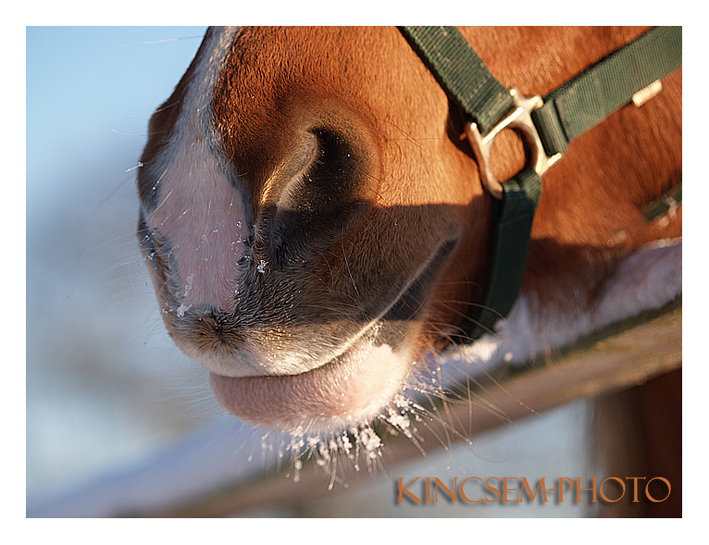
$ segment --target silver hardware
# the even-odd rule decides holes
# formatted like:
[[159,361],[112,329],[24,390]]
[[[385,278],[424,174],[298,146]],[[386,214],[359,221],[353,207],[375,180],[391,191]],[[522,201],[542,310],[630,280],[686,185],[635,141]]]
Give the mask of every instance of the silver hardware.
[[528,164],[533,166],[538,175],[542,175],[562,156],[561,152],[550,157],[545,152],[537,130],[531,118],[530,112],[544,105],[541,97],[537,95],[529,97],[522,96],[517,89],[509,89],[513,98],[515,107],[484,136],[480,134],[476,124],[472,122],[466,125],[465,130],[469,140],[477,158],[483,185],[494,197],[501,199],[503,191],[501,183],[495,178],[492,168],[491,153],[495,137],[503,130],[507,128],[518,131],[521,135],[525,144],[525,150],[532,157]]

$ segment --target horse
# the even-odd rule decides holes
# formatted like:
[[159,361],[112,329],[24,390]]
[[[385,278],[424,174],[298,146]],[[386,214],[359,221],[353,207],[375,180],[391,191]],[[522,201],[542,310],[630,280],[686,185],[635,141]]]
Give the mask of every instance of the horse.
[[[401,30],[384,27],[210,27],[195,57],[170,97],[153,113],[137,179],[140,204],[138,235],[166,328],[178,348],[207,369],[212,393],[229,414],[257,425],[295,433],[351,429],[403,407],[402,392],[424,375],[435,354],[493,352],[510,364],[524,362],[542,351],[567,345],[599,328],[670,302],[681,294],[681,204],[675,203],[655,219],[647,219],[646,208],[680,186],[682,169],[681,68],[662,78],[661,91],[640,106],[623,106],[569,144],[562,157],[544,173],[519,289],[508,315],[494,321],[478,339],[467,343],[462,324],[482,308],[494,258],[495,195],[484,182],[481,161],[466,136],[469,120]],[[516,88],[521,96],[546,95],[646,33],[647,28],[471,27],[459,31],[503,88]],[[528,144],[513,130],[503,130],[491,151],[492,173],[498,181],[512,178],[528,166]]]

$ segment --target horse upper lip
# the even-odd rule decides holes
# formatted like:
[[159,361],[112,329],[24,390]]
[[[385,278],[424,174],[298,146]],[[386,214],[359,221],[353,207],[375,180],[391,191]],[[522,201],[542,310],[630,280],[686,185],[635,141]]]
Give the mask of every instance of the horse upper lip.
[[[426,306],[425,302],[436,275],[445,264],[448,256],[456,247],[458,239],[451,239],[440,244],[425,261],[420,264],[418,269],[408,282],[403,285],[396,297],[375,316],[355,329],[333,349],[316,355],[308,362],[286,352],[280,354],[278,361],[270,359],[268,349],[261,349],[256,345],[246,346],[237,350],[232,364],[219,358],[213,358],[211,351],[195,353],[193,346],[188,348],[192,356],[211,372],[220,376],[237,378],[279,376],[297,376],[333,364],[364,338],[377,342],[385,342],[395,349],[406,341],[410,328]],[[230,367],[238,361],[241,368],[247,368],[249,372],[231,372]]]

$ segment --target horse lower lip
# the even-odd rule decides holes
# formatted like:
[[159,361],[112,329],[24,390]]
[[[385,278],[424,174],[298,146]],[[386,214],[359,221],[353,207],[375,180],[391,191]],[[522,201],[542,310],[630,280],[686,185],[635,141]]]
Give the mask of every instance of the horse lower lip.
[[359,341],[342,356],[317,369],[296,375],[249,377],[234,378],[210,373],[210,386],[217,401],[231,414],[243,420],[268,427],[289,431],[300,429],[307,431],[345,427],[373,418],[388,401],[400,390],[409,370],[409,358],[399,353],[395,353],[387,344],[376,347],[367,341]]

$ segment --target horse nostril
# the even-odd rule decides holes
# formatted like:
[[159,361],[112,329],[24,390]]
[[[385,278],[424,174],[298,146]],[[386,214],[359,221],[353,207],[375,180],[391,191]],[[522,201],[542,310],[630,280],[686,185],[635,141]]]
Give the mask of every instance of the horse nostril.
[[356,138],[332,128],[319,127],[309,130],[308,146],[312,155],[307,166],[285,184],[274,205],[264,215],[270,225],[264,230],[269,238],[268,249],[272,267],[277,270],[281,270],[293,262],[329,246],[353,228],[372,206],[371,195],[366,199],[365,192],[371,167],[368,158],[371,154]]

